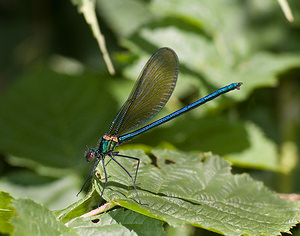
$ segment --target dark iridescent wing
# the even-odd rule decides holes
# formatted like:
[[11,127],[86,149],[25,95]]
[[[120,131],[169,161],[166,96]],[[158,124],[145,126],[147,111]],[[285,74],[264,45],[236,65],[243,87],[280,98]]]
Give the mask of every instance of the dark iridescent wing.
[[162,48],[155,52],[146,64],[127,100],[121,108],[114,119],[108,132],[110,134],[121,135],[133,130],[147,122],[157,114],[165,105],[172,93],[176,84],[178,72],[178,59],[176,54],[171,48]]

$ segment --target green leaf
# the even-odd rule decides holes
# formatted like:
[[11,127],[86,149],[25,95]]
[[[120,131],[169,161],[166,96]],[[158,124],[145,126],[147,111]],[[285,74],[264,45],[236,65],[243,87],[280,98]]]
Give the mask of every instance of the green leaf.
[[234,53],[241,53],[242,51],[249,50],[248,46],[245,42],[245,39],[243,23],[241,19],[244,19],[244,13],[235,0],[232,0],[225,2],[219,0],[215,1],[205,0],[200,2],[196,0],[188,0],[184,2],[171,0],[161,1],[155,0],[151,6],[154,11],[163,17],[175,17],[188,22],[200,28],[217,44],[219,52],[227,56],[231,63],[233,59]]
[[[254,181],[247,174],[239,175],[231,175],[229,163],[215,156],[194,154],[189,154],[166,150],[157,150],[152,152],[159,168],[154,167],[148,164],[149,159],[144,156],[141,158],[147,162],[141,164],[136,182],[141,200],[147,206],[140,206],[137,202],[137,197],[132,185],[132,181],[124,171],[112,161],[106,165],[109,181],[103,196],[106,200],[113,200],[122,206],[150,217],[162,220],[172,225],[190,224],[227,235],[240,235],[244,234],[255,235],[265,234],[270,235],[277,235],[281,232],[288,232],[291,227],[297,223],[299,208],[299,204],[280,199],[277,195],[266,188],[262,183]],[[116,157],[121,164],[134,176],[136,165],[124,158]],[[103,182],[99,185],[99,179],[95,178],[94,183],[96,189],[100,195]],[[139,157],[136,151],[126,151],[121,154]]]
[[150,218],[129,210],[117,209],[101,215],[88,217],[87,218],[79,217],[67,223],[68,227],[72,228],[81,235],[150,235],[166,235],[163,230],[163,222]]
[[122,37],[131,35],[144,24],[154,19],[146,4],[140,1],[136,0],[113,0],[115,1],[107,0],[103,0],[101,1],[97,1],[98,10],[100,15],[105,18],[105,19],[109,24],[116,34]]
[[[2,97],[0,101],[0,151],[19,157],[24,157],[24,162],[19,164],[32,168],[41,170],[40,165],[58,168],[75,167],[79,168],[81,164],[78,160],[83,160],[83,154],[87,144],[95,144],[99,138],[99,134],[105,133],[109,120],[113,117],[115,111],[114,107],[115,103],[108,89],[99,90],[103,87],[107,87],[106,78],[100,79],[95,76],[87,74],[83,74],[80,76],[70,76],[63,74],[59,74],[42,67],[33,72],[29,73],[15,83]],[[48,169],[43,171],[53,175],[56,171]],[[57,175],[60,176],[67,173],[61,173]]]
[[[241,92],[235,95],[228,94],[229,97],[241,100],[247,98],[256,87],[276,86],[278,82],[277,76],[283,73],[290,69],[300,66],[300,58],[298,53],[286,53],[276,54],[256,49],[258,43],[253,39],[256,37],[260,39],[257,33],[257,27],[253,29],[246,23],[249,19],[238,1],[233,0],[229,2],[204,0],[200,2],[196,0],[188,0],[183,2],[170,0],[164,1],[151,1],[150,8],[154,14],[161,18],[155,22],[152,18],[152,24],[145,24],[137,30],[138,37],[132,37],[122,41],[123,45],[143,58],[146,50],[150,53],[156,48],[167,46],[173,48],[179,56],[180,64],[189,69],[192,74],[196,74],[200,78],[204,79],[206,83],[214,87],[221,87],[228,83],[242,81],[244,85]],[[109,16],[108,19],[112,18],[116,21],[116,17]],[[111,15],[110,11],[106,11],[106,15]],[[269,33],[267,38],[272,38]],[[284,35],[284,31],[278,34]],[[151,49],[149,45],[153,45]],[[168,24],[164,23],[167,20]]]
[[[24,172],[13,172],[11,176],[7,176],[0,180],[0,189],[8,192],[14,197],[27,197],[37,202],[42,203],[52,210],[61,208],[72,203],[77,200],[76,195],[78,192],[78,177],[77,179],[70,175],[64,178],[59,179],[55,181],[46,181],[43,183],[36,183],[30,178],[35,178],[39,180],[43,178],[43,177],[33,173]],[[15,179],[11,178],[16,175]],[[24,183],[26,181],[29,183]],[[19,179],[23,179],[22,181]]]
[[8,193],[1,191],[0,194],[0,233],[4,235],[7,234],[11,234],[13,230],[13,226],[10,221],[14,214],[14,209],[11,205],[13,199]]
[[220,87],[232,82],[243,82],[244,86],[241,88],[241,92],[235,94],[231,93],[227,96],[237,99],[245,99],[252,91],[255,87],[270,86],[275,86],[277,83],[277,75],[291,68],[300,67],[300,57],[296,54],[287,54],[277,55],[265,52],[262,52],[240,58],[236,55],[236,62],[232,64],[228,63],[228,55],[223,55],[212,41],[207,39],[202,35],[197,32],[191,32],[171,26],[170,27],[144,28],[141,32],[141,36],[146,40],[158,47],[167,45],[172,48],[177,52],[181,66],[184,65],[195,73],[204,75],[207,82],[215,86]]
[[43,206],[36,203],[29,199],[20,199],[18,200],[14,200],[13,205],[15,209],[16,214],[11,221],[14,227],[14,235],[58,235],[78,235],[69,229],[61,222],[56,219],[53,213]]
[[249,147],[242,151],[241,152],[233,153],[226,155],[226,159],[238,166],[255,168],[271,170],[276,171],[280,171],[284,172],[285,170],[280,164],[278,160],[277,152],[275,143],[265,137],[261,130],[257,126],[252,123],[246,123],[247,134],[249,142]]
[[[193,232],[195,235],[195,230],[193,226],[191,225],[183,225],[185,226],[176,227],[168,226],[167,229],[167,235],[170,236],[174,236],[193,235]],[[202,234],[198,232],[200,231],[198,228],[197,233],[199,235],[201,235]],[[205,232],[205,235],[208,235],[207,232]]]

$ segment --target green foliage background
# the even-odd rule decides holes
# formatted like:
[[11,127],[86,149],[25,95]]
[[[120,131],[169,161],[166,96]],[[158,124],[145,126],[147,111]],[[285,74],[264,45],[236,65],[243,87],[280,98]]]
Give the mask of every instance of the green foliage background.
[[[299,170],[300,120],[300,3],[295,0],[289,2],[296,21],[288,23],[277,1],[197,0],[176,1],[172,0],[97,0],[95,9],[106,44],[116,70],[116,76],[109,75],[92,31],[79,11],[89,1],[29,1],[1,3],[0,86],[0,172],[1,208],[0,223],[1,233],[31,235],[38,232],[42,233],[87,235],[87,227],[94,233],[134,235],[166,235],[204,235],[219,233],[229,235],[253,234],[277,235],[281,232],[287,232],[300,218],[296,216],[299,204],[279,199],[274,192],[291,194],[300,192]],[[158,116],[163,116],[182,107],[211,92],[232,82],[244,82],[240,91],[234,91],[121,146],[120,150],[142,159],[142,166],[137,179],[141,197],[149,206],[143,208],[134,201],[136,195],[126,174],[109,164],[108,170],[112,184],[103,197],[108,202],[113,199],[111,207],[96,226],[90,218],[76,218],[97,206],[98,202],[97,194],[99,181],[93,179],[92,198],[76,195],[92,166],[85,162],[84,153],[88,146],[95,146],[100,138],[107,130],[114,116],[127,97],[145,62],[159,48],[165,46],[175,49],[180,61],[180,73],[175,91],[166,107]],[[28,213],[32,222],[43,222],[41,228],[28,227]],[[192,192],[198,185],[203,187],[204,191]],[[292,232],[300,235],[295,227]]]

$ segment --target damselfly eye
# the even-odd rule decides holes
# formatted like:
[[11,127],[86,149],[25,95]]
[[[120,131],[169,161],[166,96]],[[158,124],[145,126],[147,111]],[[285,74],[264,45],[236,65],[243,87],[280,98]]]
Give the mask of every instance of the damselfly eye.
[[94,160],[95,156],[95,153],[93,149],[91,149],[86,153],[85,157],[88,162],[92,162],[90,161]]

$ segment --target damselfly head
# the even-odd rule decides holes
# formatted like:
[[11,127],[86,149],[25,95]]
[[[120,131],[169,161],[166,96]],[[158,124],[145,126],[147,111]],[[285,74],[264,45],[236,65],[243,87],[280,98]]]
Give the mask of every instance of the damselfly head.
[[237,84],[237,90],[240,90],[240,88],[243,84],[244,83],[240,82],[238,83]]
[[96,156],[96,152],[94,148],[90,148],[85,154],[85,157],[88,162],[90,162],[94,160]]

